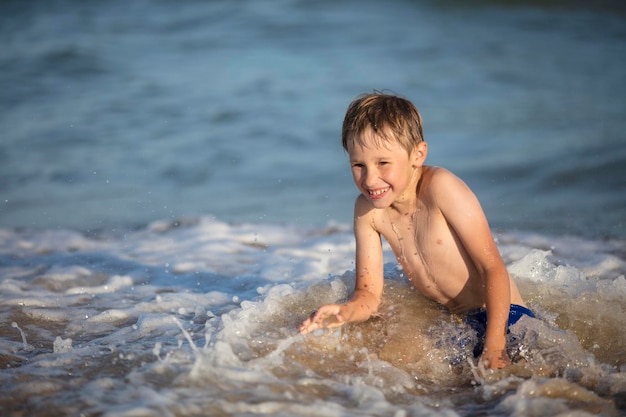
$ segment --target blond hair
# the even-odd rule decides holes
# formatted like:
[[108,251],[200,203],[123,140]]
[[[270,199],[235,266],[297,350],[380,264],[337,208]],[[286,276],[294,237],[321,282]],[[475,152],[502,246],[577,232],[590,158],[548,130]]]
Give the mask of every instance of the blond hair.
[[376,92],[371,94],[363,94],[354,99],[348,107],[344,120],[342,130],[342,145],[347,152],[349,140],[362,145],[362,137],[365,130],[370,127],[379,141],[394,141],[398,143],[410,153],[418,143],[424,141],[421,115],[416,107],[408,100],[398,96]]

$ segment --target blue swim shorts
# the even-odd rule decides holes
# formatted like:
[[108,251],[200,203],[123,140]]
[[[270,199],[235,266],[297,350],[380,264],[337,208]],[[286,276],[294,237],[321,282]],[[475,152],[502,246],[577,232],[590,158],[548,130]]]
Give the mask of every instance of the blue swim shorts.
[[[467,317],[466,316],[465,321],[472,329],[476,331],[478,342],[474,348],[474,357],[479,357],[482,353],[483,349],[487,323],[487,315],[485,307],[468,312]],[[533,312],[527,308],[516,304],[511,304],[508,322],[508,327],[509,327],[517,323],[522,316],[526,315],[532,318],[536,318]]]

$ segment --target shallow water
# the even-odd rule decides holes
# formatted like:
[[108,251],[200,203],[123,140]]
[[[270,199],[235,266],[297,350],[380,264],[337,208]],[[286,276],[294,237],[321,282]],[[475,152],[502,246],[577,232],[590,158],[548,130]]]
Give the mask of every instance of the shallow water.
[[[477,414],[535,416],[574,412],[622,416],[626,389],[626,335],[622,330],[626,304],[626,243],[622,241],[597,241],[526,234],[498,234],[499,244],[508,267],[538,319],[523,319],[514,326],[516,364],[504,371],[481,373],[463,348],[454,342],[454,337],[472,337],[468,329],[438,305],[416,294],[391,259],[387,259],[385,295],[379,318],[333,331],[318,331],[304,337],[297,334],[297,325],[320,304],[346,298],[353,284],[353,240],[349,227],[303,228],[253,224],[228,224],[207,217],[151,224],[148,228],[118,236],[92,238],[70,231],[1,231],[0,314],[5,325],[0,331],[1,388],[0,405],[4,415],[49,415],[164,416],[237,415],[384,416],[473,415]],[[465,358],[451,367],[451,356]]]

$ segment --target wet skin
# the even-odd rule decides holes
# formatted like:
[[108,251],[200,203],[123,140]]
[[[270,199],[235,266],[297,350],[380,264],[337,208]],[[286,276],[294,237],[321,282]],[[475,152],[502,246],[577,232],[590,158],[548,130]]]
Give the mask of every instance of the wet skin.
[[524,305],[516,286],[510,278],[493,239],[487,220],[475,195],[460,179],[445,169],[424,165],[428,148],[426,142],[419,143],[410,153],[396,142],[383,142],[369,129],[359,141],[352,141],[347,145],[354,181],[361,194],[355,201],[354,228],[356,240],[356,278],[355,289],[349,301],[344,304],[333,304],[322,306],[301,324],[300,331],[304,335],[318,328],[339,326],[347,322],[366,321],[379,307],[383,290],[383,258],[381,236],[388,242],[410,281],[420,293],[443,304],[452,311],[461,313],[479,307],[486,307],[488,315],[487,330],[482,360],[488,368],[504,367],[508,361],[505,352],[505,337],[510,303]]

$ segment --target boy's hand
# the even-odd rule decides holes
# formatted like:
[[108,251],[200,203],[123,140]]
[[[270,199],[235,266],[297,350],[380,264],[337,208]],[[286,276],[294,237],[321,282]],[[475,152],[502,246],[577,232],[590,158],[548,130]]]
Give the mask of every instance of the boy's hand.
[[300,333],[304,335],[320,328],[327,328],[338,327],[342,325],[346,322],[346,319],[342,313],[345,307],[344,305],[330,304],[321,307],[316,311],[311,314],[309,318],[302,323],[299,328]]
[[489,350],[485,349],[482,354],[480,358],[481,363],[485,369],[499,369],[503,368],[511,363],[511,362],[505,350]]

